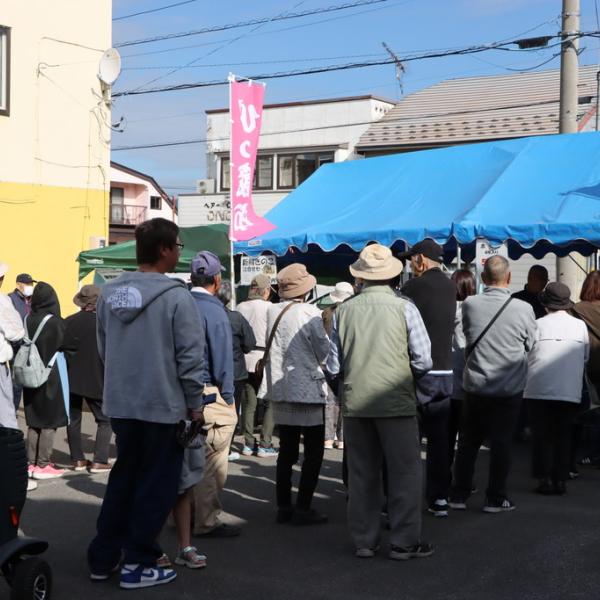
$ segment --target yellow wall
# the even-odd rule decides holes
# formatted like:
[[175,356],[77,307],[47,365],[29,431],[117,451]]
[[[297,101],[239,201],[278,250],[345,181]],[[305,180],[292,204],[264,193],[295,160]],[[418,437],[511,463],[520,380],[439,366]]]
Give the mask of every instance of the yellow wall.
[[[75,261],[80,251],[90,248],[90,236],[106,236],[108,229],[107,217],[108,194],[101,190],[4,183],[0,182],[0,223],[2,231],[0,238],[0,261],[8,263],[10,270],[4,281],[2,292],[7,293],[13,290],[16,275],[23,272],[29,273],[37,280],[46,281],[54,287],[59,295],[63,316],[74,313],[76,308],[72,303],[72,298],[78,289],[78,265]],[[8,197],[11,203],[6,204]]]
[[17,273],[29,272],[37,279],[48,281],[57,288],[64,314],[73,312],[72,298],[78,287],[76,257],[79,252],[92,246],[91,237],[108,237],[108,202],[110,167],[111,109],[103,100],[101,85],[97,77],[99,61],[104,51],[111,46],[111,0],[0,0],[0,25],[11,28],[10,115],[0,115],[0,260],[11,267],[1,291],[11,291]]

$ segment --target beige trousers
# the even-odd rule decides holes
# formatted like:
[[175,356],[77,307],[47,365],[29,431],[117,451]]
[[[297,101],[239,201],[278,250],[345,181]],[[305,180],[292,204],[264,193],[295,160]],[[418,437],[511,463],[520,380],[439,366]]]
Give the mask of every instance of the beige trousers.
[[234,404],[228,405],[222,398],[216,388],[206,388],[208,393],[217,393],[217,401],[205,407],[204,411],[207,433],[205,444],[206,460],[202,480],[193,488],[195,510],[194,529],[194,534],[206,534],[220,525],[219,515],[223,511],[219,496],[225,485],[228,472],[228,458],[230,445],[237,422],[237,414]]

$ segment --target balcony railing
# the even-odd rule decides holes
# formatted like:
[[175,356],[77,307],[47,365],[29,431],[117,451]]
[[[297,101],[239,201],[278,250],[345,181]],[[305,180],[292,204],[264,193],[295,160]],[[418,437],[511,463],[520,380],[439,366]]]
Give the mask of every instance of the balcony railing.
[[134,226],[146,220],[146,215],[147,207],[142,205],[112,204],[110,206],[110,224],[121,225],[130,225]]

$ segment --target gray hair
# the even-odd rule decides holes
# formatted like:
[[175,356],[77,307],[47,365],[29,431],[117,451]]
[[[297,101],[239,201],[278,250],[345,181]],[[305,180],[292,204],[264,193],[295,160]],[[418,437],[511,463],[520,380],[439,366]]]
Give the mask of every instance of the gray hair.
[[225,307],[230,303],[232,296],[232,290],[230,281],[222,281],[219,289],[216,294],[216,297],[222,302]]
[[495,255],[486,261],[483,271],[482,277],[485,283],[489,285],[496,285],[504,283],[507,279],[508,275],[510,272],[510,264],[507,259],[499,255]]

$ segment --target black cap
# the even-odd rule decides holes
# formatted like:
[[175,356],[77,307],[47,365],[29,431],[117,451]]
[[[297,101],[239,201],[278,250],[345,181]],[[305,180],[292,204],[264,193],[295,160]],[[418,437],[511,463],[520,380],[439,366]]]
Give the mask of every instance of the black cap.
[[16,282],[18,283],[31,284],[36,282],[32,279],[31,275],[26,273],[21,273],[23,274],[19,274],[16,278]]
[[569,287],[562,283],[558,282],[551,282],[544,289],[540,296],[540,301],[542,305],[552,310],[567,310],[573,307],[574,305],[570,298],[570,291]]
[[422,255],[429,259],[439,263],[443,263],[443,248],[433,240],[429,238],[417,243],[409,250],[398,255],[398,258],[408,258],[418,254]]

